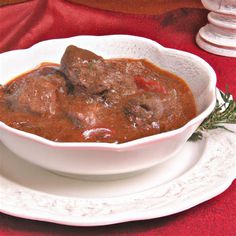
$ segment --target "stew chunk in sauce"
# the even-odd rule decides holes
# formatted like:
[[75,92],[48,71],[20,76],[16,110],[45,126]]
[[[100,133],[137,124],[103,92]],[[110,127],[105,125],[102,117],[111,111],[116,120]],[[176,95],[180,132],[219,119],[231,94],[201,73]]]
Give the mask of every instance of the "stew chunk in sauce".
[[120,143],[171,130],[181,127],[196,115],[196,109],[192,93],[183,80],[168,72],[164,71],[143,59],[105,59],[89,51],[72,46],[68,46],[62,58],[60,65],[44,63],[38,68],[20,76],[6,84],[0,87],[0,120],[11,127],[41,136],[54,141],[63,142],[113,142]]

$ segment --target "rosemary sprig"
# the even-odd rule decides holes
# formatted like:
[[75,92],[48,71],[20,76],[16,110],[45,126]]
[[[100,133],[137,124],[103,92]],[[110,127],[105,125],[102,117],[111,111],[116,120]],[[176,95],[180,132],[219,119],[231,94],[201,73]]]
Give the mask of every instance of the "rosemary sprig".
[[204,120],[198,128],[189,139],[189,141],[194,141],[201,140],[203,136],[202,132],[206,130],[210,130],[218,128],[224,129],[230,132],[234,132],[225,127],[224,124],[236,124],[236,100],[234,100],[232,95],[228,92],[228,86],[226,89],[226,93],[220,92],[221,97],[223,101],[221,102],[217,99],[215,108],[214,109],[210,115]]

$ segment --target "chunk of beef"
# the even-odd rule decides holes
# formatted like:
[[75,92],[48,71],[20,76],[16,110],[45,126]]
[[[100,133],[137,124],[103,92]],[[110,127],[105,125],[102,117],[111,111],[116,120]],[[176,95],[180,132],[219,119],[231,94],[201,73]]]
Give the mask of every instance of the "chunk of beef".
[[[102,82],[102,77],[98,76],[104,71],[103,66],[104,61],[103,58],[87,50],[79,48],[75,46],[71,45],[72,46],[68,46],[61,60],[61,69],[73,86],[80,90],[85,90],[90,93],[99,93],[105,90],[106,88]],[[96,69],[94,68],[96,64]]]
[[95,127],[99,126],[103,119],[105,111],[105,107],[102,104],[94,102],[92,98],[89,100],[80,96],[76,96],[70,95],[70,97],[66,102],[62,104],[63,111],[75,126],[79,128],[88,128]]
[[183,105],[180,100],[180,98],[181,94],[177,94],[177,90],[173,89],[169,91],[168,96],[166,96],[162,99],[163,105],[164,103],[165,110],[162,121],[162,127],[163,131],[170,130],[174,129],[173,128],[173,123],[175,123],[176,127],[184,125],[184,123],[180,123],[187,118],[185,118],[185,114],[183,109]]
[[60,110],[60,106],[58,98],[59,94],[63,96],[66,92],[66,88],[64,78],[57,70],[50,68],[45,67],[40,70],[36,71],[35,73],[31,73],[27,78],[27,76],[23,79],[15,82],[11,84],[5,88],[6,98],[10,107],[14,110],[21,111],[28,111],[45,116],[52,116],[56,114]]
[[137,87],[135,83],[126,72],[127,63],[117,61],[113,60],[106,60],[89,51],[75,47],[76,46],[69,46],[66,50],[62,58],[61,63],[61,69],[65,74],[67,78],[79,93],[84,93],[91,97],[96,97],[98,101],[105,102],[106,104],[117,103],[120,97],[128,95],[135,93]]
[[152,93],[147,93],[143,94],[137,94],[133,96],[129,99],[124,107],[124,112],[129,121],[131,122],[134,127],[137,127],[147,129],[153,128],[158,130],[160,129],[160,125],[159,121],[163,114],[164,109],[163,104],[161,100],[156,94]]
[[90,51],[85,49],[79,48],[73,45],[71,45],[67,47],[63,56],[61,60],[61,66],[66,65],[66,66],[74,64],[72,63],[76,63],[80,62],[77,60],[85,61],[85,60],[89,62],[95,60],[103,59],[102,57],[97,55],[94,53]]

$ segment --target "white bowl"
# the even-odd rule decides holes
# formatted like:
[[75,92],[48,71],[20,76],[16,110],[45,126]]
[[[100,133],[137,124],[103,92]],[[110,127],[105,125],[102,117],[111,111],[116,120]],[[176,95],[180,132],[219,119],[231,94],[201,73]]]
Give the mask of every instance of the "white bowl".
[[69,175],[108,175],[130,173],[136,171],[143,170],[166,160],[177,153],[200,124],[210,113],[214,109],[216,98],[215,94],[216,86],[216,76],[212,68],[202,59],[192,54],[174,49],[165,48],[159,44],[151,40],[144,38],[126,35],[111,35],[109,36],[80,36],[64,39],[57,39],[41,42],[28,49],[7,52],[0,55],[1,72],[0,83],[4,84],[13,78],[35,67],[43,62],[52,62],[59,63],[66,47],[72,44],[76,46],[90,50],[106,58],[120,58],[124,57],[135,58],[145,58],[162,68],[171,72],[177,75],[186,81],[193,93],[197,107],[198,115],[182,127],[175,130],[135,140],[120,144],[104,143],[61,143],[50,141],[44,138],[12,128],[0,121],[0,140],[12,151],[24,159],[47,169]]

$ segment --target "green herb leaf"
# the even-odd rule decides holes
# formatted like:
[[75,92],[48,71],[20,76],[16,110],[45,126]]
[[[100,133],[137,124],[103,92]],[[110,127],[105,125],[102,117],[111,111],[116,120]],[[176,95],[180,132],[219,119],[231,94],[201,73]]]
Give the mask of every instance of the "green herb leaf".
[[195,131],[189,139],[188,141],[194,141],[194,142],[198,140],[201,140],[203,136],[202,134],[203,133],[199,131]]
[[236,124],[236,100],[234,100],[232,95],[228,92],[228,85],[226,88],[226,94],[221,91],[220,92],[221,97],[223,101],[223,103],[221,103],[217,98],[216,105],[213,111],[201,124],[198,128],[189,139],[188,141],[194,141],[201,140],[203,136],[202,132],[206,130],[210,130],[219,128],[224,129],[228,131],[233,132],[225,127],[224,126],[223,124]]

